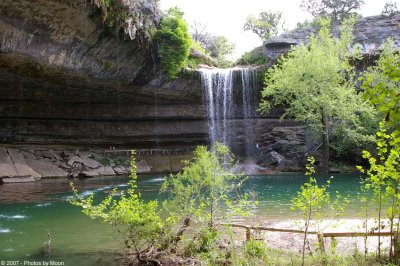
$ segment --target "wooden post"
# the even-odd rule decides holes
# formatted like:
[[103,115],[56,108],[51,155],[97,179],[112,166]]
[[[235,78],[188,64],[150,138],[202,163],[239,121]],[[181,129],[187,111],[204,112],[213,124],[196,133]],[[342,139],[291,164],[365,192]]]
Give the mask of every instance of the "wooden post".
[[322,254],[324,255],[326,251],[325,250],[324,235],[321,233],[319,233],[318,236],[319,247]]
[[249,241],[251,238],[251,231],[250,227],[246,227],[246,241]]

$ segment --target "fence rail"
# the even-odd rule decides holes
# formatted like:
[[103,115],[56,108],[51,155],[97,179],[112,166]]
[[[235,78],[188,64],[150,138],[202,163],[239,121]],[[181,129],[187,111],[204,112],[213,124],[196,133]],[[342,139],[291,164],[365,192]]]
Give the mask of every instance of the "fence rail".
[[[365,233],[361,232],[324,232],[308,231],[307,234],[313,235],[317,235],[320,241],[324,238],[331,237],[355,237],[376,236],[389,236],[393,235],[389,232],[369,232]],[[251,240],[251,230],[255,230],[275,232],[293,233],[297,233],[304,234],[304,230],[290,229],[275,228],[262,226],[255,226],[239,224],[225,223],[220,223],[217,225],[225,226],[229,226],[237,228],[241,228],[246,230],[246,240]]]

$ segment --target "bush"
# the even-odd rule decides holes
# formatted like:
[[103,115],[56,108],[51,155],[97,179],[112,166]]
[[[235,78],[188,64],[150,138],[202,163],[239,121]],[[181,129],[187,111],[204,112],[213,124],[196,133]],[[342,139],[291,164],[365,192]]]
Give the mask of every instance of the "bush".
[[170,15],[170,16],[163,18],[159,29],[156,33],[155,37],[158,44],[158,53],[161,59],[163,66],[167,73],[170,78],[175,78],[179,72],[183,67],[189,55],[190,48],[191,42],[191,38],[188,31],[188,27],[185,21],[181,17],[177,16]]
[[250,52],[245,52],[237,62],[236,64],[241,65],[262,65],[267,63],[266,59],[264,56],[260,55],[255,55],[254,53]]
[[267,249],[264,243],[263,242],[252,239],[248,241],[247,241],[245,245],[243,246],[245,254],[246,257],[251,258],[255,258],[262,259],[265,261],[267,258]]

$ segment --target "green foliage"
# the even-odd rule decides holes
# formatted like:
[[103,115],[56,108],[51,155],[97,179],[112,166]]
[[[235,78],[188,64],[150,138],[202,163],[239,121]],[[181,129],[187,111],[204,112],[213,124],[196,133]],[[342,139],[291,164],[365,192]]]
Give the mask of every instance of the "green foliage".
[[258,241],[254,239],[251,239],[245,243],[243,247],[246,259],[259,259],[263,262],[265,263],[266,262],[268,258],[267,253],[267,248],[265,244],[261,241]]
[[302,220],[304,221],[304,234],[302,252],[302,265],[304,265],[306,242],[310,226],[315,225],[317,230],[319,230],[323,212],[326,214],[329,213],[337,216],[343,213],[345,207],[348,201],[345,197],[341,202],[341,197],[337,192],[335,199],[331,200],[330,194],[327,190],[331,181],[329,180],[322,186],[318,185],[317,180],[312,176],[315,172],[314,165],[315,161],[313,157],[309,157],[306,167],[306,174],[310,180],[300,187],[296,197],[292,199],[292,210],[299,210],[302,216]]
[[163,185],[161,191],[169,193],[171,200],[164,203],[177,218],[185,217],[198,222],[207,222],[207,226],[213,227],[215,223],[230,216],[245,215],[249,215],[249,210],[252,206],[246,194],[237,193],[243,183],[247,178],[242,175],[237,175],[233,173],[233,156],[227,147],[219,143],[215,143],[211,152],[204,146],[198,146],[194,152],[194,160],[184,162],[185,166],[182,171],[174,175],[170,175]]
[[276,36],[278,32],[278,26],[280,23],[282,16],[282,12],[262,12],[256,17],[252,15],[248,16],[244,25],[244,31],[251,31],[259,36],[263,42],[267,40],[273,36]]
[[279,59],[279,63],[268,70],[265,81],[266,86],[262,93],[261,111],[268,112],[272,106],[282,105],[286,107],[285,112],[282,118],[290,117],[307,124],[315,135],[321,135],[324,145],[324,158],[327,164],[329,153],[329,139],[335,130],[340,130],[342,138],[352,142],[352,146],[360,146],[365,143],[373,140],[373,136],[367,130],[364,124],[366,120],[374,119],[376,114],[373,108],[355,92],[354,70],[349,61],[352,55],[347,51],[352,39],[352,26],[355,21],[345,21],[342,27],[341,39],[330,36],[328,20],[321,20],[321,28],[318,35],[310,37],[308,46],[304,45],[299,45],[289,52],[288,56]]
[[364,89],[364,98],[369,100],[369,102],[377,108],[384,116],[389,126],[396,130],[395,133],[399,133],[398,129],[400,125],[400,95],[399,91],[400,85],[400,56],[398,52],[393,49],[393,40],[388,40],[377,62],[376,66],[370,68],[365,75],[363,80],[362,89]]
[[347,18],[353,15],[355,10],[357,10],[364,4],[364,0],[302,0],[301,7],[302,8],[309,12],[315,17],[328,17],[335,21],[342,21]]
[[170,15],[162,19],[160,27],[157,31],[155,35],[158,45],[158,53],[161,59],[163,66],[167,73],[170,78],[175,78],[179,72],[183,67],[189,55],[190,48],[191,42],[191,38],[188,31],[188,26],[184,20],[179,16],[179,12],[175,11],[170,11]]
[[386,2],[384,7],[382,11],[382,15],[385,16],[389,16],[387,17],[393,16],[400,13],[397,3],[393,1],[390,1]]
[[152,247],[157,248],[164,245],[170,231],[169,228],[173,220],[172,218],[162,218],[157,201],[151,201],[145,202],[141,197],[140,193],[136,191],[137,187],[136,180],[137,180],[135,160],[135,152],[132,151],[131,171],[130,176],[129,187],[127,191],[123,193],[119,198],[116,198],[116,192],[115,190],[108,196],[98,204],[94,203],[93,194],[86,198],[79,195],[71,182],[74,194],[74,198],[69,201],[74,205],[81,207],[83,213],[92,219],[96,219],[114,226],[124,239],[125,247],[134,251],[138,256]]
[[236,64],[243,65],[263,65],[267,63],[265,56],[261,55],[256,55],[252,52],[245,52],[241,57],[236,63]]
[[388,133],[384,122],[380,122],[380,130],[377,134],[377,159],[370,152],[366,151],[363,152],[363,157],[368,160],[370,166],[368,169],[358,168],[361,172],[367,175],[367,179],[363,183],[364,190],[372,190],[374,194],[374,199],[378,204],[378,231],[382,226],[382,222],[381,218],[382,212],[382,204],[386,202],[389,206],[386,217],[389,219],[391,233],[393,234],[393,238],[391,242],[390,251],[389,255],[392,260],[396,258],[399,259],[400,254],[399,243],[399,230],[394,228],[399,228],[399,219],[396,223],[396,219],[400,218],[400,138],[398,134],[394,133]]
[[206,45],[205,46],[206,51],[213,57],[217,59],[219,66],[224,68],[229,67],[232,65],[232,64],[233,63],[226,59],[227,56],[231,54],[234,50],[235,49],[235,45],[228,40],[225,36],[211,36],[207,41]]

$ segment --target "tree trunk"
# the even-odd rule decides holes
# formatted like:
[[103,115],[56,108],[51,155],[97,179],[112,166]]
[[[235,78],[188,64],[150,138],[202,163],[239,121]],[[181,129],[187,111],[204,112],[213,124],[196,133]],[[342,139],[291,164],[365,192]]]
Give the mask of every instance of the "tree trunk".
[[329,170],[328,164],[329,162],[329,139],[328,124],[328,120],[327,118],[324,110],[322,110],[322,115],[321,119],[322,125],[322,132],[323,152],[323,159],[322,163],[323,163],[322,171],[324,172],[328,172]]

